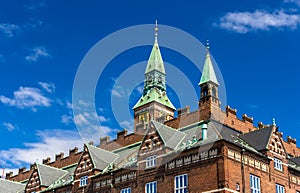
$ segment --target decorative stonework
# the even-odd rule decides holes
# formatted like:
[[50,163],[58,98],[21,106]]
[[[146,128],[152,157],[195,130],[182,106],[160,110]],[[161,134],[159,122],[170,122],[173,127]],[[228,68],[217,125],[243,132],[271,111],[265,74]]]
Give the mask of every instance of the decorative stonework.
[[228,158],[232,159],[236,161],[241,162],[242,159],[244,161],[242,162],[246,165],[257,168],[258,169],[267,172],[269,171],[269,166],[265,163],[258,160],[250,156],[246,155],[241,155],[241,153],[237,151],[230,149],[228,149]]

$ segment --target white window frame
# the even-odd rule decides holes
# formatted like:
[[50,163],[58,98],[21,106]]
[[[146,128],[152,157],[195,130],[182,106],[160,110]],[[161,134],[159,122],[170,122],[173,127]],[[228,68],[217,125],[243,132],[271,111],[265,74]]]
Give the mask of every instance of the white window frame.
[[279,158],[275,158],[273,159],[274,163],[274,167],[276,170],[283,171],[283,167],[282,160],[278,159]]
[[256,176],[252,174],[250,174],[250,187],[251,193],[261,193],[260,177]]
[[178,175],[174,177],[174,193],[188,192],[188,175],[186,174],[181,174],[183,175]]
[[157,156],[155,155],[151,156],[146,158],[146,168],[148,168],[155,167],[157,164]]
[[80,185],[79,183],[80,187],[85,186],[88,184],[88,176],[84,176],[80,178]]
[[276,184],[276,193],[285,193],[285,187],[279,184]]
[[122,193],[131,193],[131,188],[130,187],[128,188],[123,189],[119,192]]
[[151,181],[153,182],[146,183],[145,186],[145,193],[157,193],[157,181]]

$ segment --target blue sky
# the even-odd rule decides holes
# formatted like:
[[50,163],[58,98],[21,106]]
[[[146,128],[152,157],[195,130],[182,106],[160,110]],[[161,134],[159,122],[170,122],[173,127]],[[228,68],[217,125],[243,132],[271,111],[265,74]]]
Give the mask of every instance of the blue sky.
[[[88,117],[96,117],[102,126],[96,124],[94,129],[102,130],[92,140],[97,140],[102,135],[107,134],[113,136],[120,128],[132,128],[132,120],[116,120],[112,107],[111,97],[121,98],[125,96],[128,100],[128,111],[140,95],[142,82],[132,90],[116,85],[122,73],[138,62],[147,61],[152,46],[143,46],[126,50],[109,62],[99,78],[95,93],[96,114],[81,113],[74,121],[72,109],[72,95],[75,76],[84,57],[97,42],[116,31],[131,26],[154,23],[156,18],[160,24],[174,27],[189,33],[203,43],[209,38],[212,54],[222,75],[226,89],[226,100],[222,103],[238,109],[238,117],[245,113],[254,118],[255,125],[260,121],[266,124],[272,123],[272,118],[276,118],[276,122],[285,137],[289,135],[300,140],[299,128],[300,124],[300,92],[298,88],[300,67],[299,66],[300,57],[298,45],[300,41],[300,0],[264,1],[211,1],[207,2],[195,1],[186,2],[182,1],[112,1],[103,3],[99,1],[24,1],[13,1],[0,2],[0,134],[1,138],[0,153],[0,168],[6,168],[5,172],[24,166],[47,157],[52,157],[62,151],[68,154],[68,149],[77,146],[81,149],[83,145],[75,125],[88,123]],[[193,84],[195,90],[199,92],[198,84],[201,74],[186,57],[175,51],[162,47],[161,50],[164,60],[179,69]],[[168,93],[176,108],[180,107],[177,93],[181,92],[168,87]],[[197,101],[190,101],[191,109],[197,108]],[[143,79],[143,72],[134,76]],[[154,34],[149,36],[150,41],[154,40]],[[163,41],[163,30],[160,37],[159,41]],[[118,47],[118,41],[110,46]],[[81,105],[88,106],[84,100]],[[184,40],[174,39],[174,42]],[[132,39],[137,38],[133,34]]]

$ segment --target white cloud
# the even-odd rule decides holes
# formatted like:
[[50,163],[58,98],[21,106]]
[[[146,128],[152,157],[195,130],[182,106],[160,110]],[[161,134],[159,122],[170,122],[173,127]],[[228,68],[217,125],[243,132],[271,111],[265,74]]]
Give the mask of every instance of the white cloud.
[[223,16],[220,20],[219,27],[227,30],[234,31],[240,33],[246,33],[251,31],[264,30],[269,30],[275,28],[282,29],[287,28],[292,29],[296,29],[300,23],[300,15],[294,14],[290,14],[286,13],[282,10],[278,10],[271,13],[265,11],[257,10],[254,12],[230,12]]
[[73,122],[73,117],[74,116],[65,114],[61,116],[61,122],[67,125],[68,125]]
[[14,24],[4,23],[0,23],[0,31],[7,37],[12,37],[21,30],[20,26]]
[[25,60],[29,62],[36,62],[39,58],[44,57],[50,57],[50,55],[45,47],[41,46],[37,46],[39,47],[36,47],[32,49],[30,54],[24,58],[26,59]]
[[100,123],[109,121],[109,118],[107,118],[103,116],[98,116],[98,118],[100,122]]
[[7,122],[3,122],[3,126],[9,131],[12,131],[18,128],[19,127],[15,124],[14,124]]
[[89,124],[89,122],[85,116],[83,115],[85,114],[77,114],[79,115],[75,115],[74,120],[75,124],[81,126]]
[[140,86],[139,87],[138,85],[137,90],[139,94],[143,94],[144,88],[142,85]]
[[284,0],[285,3],[294,3],[298,5],[299,7],[300,5],[300,0]]
[[54,93],[55,91],[55,87],[56,89],[55,85],[56,84],[43,82],[38,82],[39,85],[46,91],[50,93]]
[[120,126],[131,131],[133,130],[134,124],[133,126],[133,121],[129,121],[125,120],[125,121],[120,122]]
[[29,108],[30,108],[35,111],[36,109],[36,107],[47,107],[51,106],[51,100],[43,95],[43,94],[40,89],[29,87],[21,87],[16,91],[14,91],[14,95],[13,98],[9,98],[5,96],[1,95],[0,97],[0,101],[4,104],[9,106],[13,106],[20,109]]
[[131,93],[130,91],[120,86],[115,86],[111,91],[111,93],[112,95],[120,98],[125,97],[129,97]]
[[7,150],[0,150],[0,159],[3,163],[2,167],[10,167],[14,168],[25,165],[23,163],[33,163],[38,160],[40,162],[47,157],[51,157],[53,161],[55,154],[58,154],[59,152],[63,152],[68,156],[68,150],[77,147],[82,148],[83,144],[81,139],[77,131],[65,130],[55,129],[57,130],[45,130],[39,131],[35,134],[39,137],[40,141],[33,143],[25,143],[23,148],[11,148]]

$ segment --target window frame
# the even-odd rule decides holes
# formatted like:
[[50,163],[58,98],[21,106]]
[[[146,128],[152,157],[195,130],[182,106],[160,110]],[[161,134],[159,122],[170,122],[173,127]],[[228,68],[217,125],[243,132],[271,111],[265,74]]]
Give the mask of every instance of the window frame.
[[275,187],[276,191],[276,193],[285,193],[285,187],[283,185],[279,184],[276,183]]
[[80,181],[79,186],[82,187],[87,185],[88,183],[88,176],[82,176],[80,179]]
[[[145,193],[150,193],[157,193],[157,181],[151,181],[153,182],[149,182],[145,184]],[[152,186],[154,186],[152,188],[152,192],[150,188],[149,191],[149,192],[148,191],[147,185]]]
[[126,188],[122,189],[121,188],[120,193],[131,193],[131,187]]
[[146,158],[146,169],[156,167],[157,163],[157,156],[155,155],[151,156],[150,156]]
[[[182,175],[178,175],[174,177],[174,193],[179,193],[183,191],[186,192],[188,192],[188,174],[180,174]],[[177,182],[180,182],[179,183],[177,187]],[[176,180],[178,179],[178,181]],[[185,190],[187,191],[184,191]]]
[[278,170],[279,171],[283,171],[283,164],[282,160],[274,157],[273,162],[274,160],[274,169]]
[[261,193],[261,188],[260,177],[252,174],[250,174],[250,192],[253,193]]

